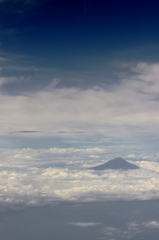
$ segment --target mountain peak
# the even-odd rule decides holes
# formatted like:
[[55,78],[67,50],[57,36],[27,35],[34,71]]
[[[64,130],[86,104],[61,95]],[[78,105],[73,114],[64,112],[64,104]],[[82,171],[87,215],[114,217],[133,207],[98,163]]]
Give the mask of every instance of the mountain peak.
[[90,168],[90,169],[94,170],[98,170],[113,169],[120,169],[124,170],[135,169],[139,169],[139,167],[135,165],[130,163],[119,157],[117,157],[103,164]]

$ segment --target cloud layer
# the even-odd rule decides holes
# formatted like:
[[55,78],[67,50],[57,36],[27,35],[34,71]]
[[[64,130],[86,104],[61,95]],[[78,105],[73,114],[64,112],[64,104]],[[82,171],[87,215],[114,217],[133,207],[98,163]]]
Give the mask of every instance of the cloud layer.
[[[159,136],[158,126],[159,124],[158,112],[159,80],[159,63],[153,64],[140,63],[135,67],[130,69],[130,73],[125,74],[120,76],[120,83],[115,83],[111,85],[98,86],[85,90],[77,88],[57,88],[57,87],[49,89],[47,88],[38,92],[23,94],[16,96],[6,95],[2,93],[0,95],[0,110],[2,117],[0,121],[0,134],[2,135],[11,133],[15,135],[20,134],[25,134],[25,132],[36,133],[40,136],[73,136],[99,134],[113,136],[128,136],[134,134],[145,136]],[[15,78],[1,78],[1,84],[7,83],[10,81],[15,81]]]
[[36,150],[32,149],[10,150],[1,150],[0,177],[0,202],[3,204],[15,204],[37,205],[46,204],[50,202],[58,200],[81,201],[96,201],[124,199],[127,200],[136,199],[140,199],[144,200],[149,199],[159,198],[159,192],[158,188],[159,182],[159,163],[155,162],[141,161],[136,161],[135,164],[141,167],[139,168],[141,169],[124,171],[118,170],[107,170],[100,172],[88,169],[88,167],[97,164],[98,159],[94,158],[91,160],[87,157],[93,154],[103,154],[105,150],[97,148],[91,149],[77,149],[73,148],[69,149],[63,149],[54,148],[50,149],[42,149]]

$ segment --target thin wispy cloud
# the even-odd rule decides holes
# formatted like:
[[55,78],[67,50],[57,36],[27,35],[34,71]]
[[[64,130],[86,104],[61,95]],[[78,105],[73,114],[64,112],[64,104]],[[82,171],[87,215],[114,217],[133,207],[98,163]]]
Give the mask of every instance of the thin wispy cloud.
[[[159,93],[158,82],[159,64],[153,64],[139,63],[136,67],[132,68],[132,73],[123,79],[121,79],[121,84],[114,84],[111,88],[107,87],[103,88],[97,86],[86,90],[84,90],[77,88],[57,88],[58,81],[56,80],[45,90],[41,90],[24,96],[22,93],[20,96],[6,96],[1,93],[0,97],[1,101],[0,110],[3,114],[3,118],[0,123],[4,127],[0,129],[0,133],[2,134],[10,132],[10,128],[14,132],[18,132],[23,131],[24,127],[28,132],[30,128],[35,131],[39,131],[46,136],[48,135],[56,136],[60,133],[64,133],[65,137],[68,134],[82,132],[86,135],[100,134],[110,136],[128,136],[134,134],[145,136],[145,135],[158,136],[159,132],[157,131],[159,122],[158,119],[158,104],[157,97]],[[16,77],[10,78],[1,77],[1,83],[16,81]],[[3,122],[3,119],[7,119],[7,124]],[[16,108],[16,115],[14,114]]]
[[100,225],[102,223],[96,222],[71,222],[68,224],[80,227],[92,227]]
[[104,227],[101,232],[103,236],[103,237],[99,239],[110,239],[111,236],[111,239],[117,239],[115,238],[126,239],[137,239],[142,238],[143,233],[149,228],[156,229],[158,229],[159,227],[159,222],[157,221],[153,221],[145,222],[133,221],[135,222],[131,222],[127,223],[127,226],[122,230],[119,228],[114,227],[110,226]]
[[11,83],[21,80],[15,77],[0,77],[0,86],[6,84],[7,84]]
[[148,228],[159,228],[159,222],[157,221],[149,221],[151,222],[143,223],[143,227],[144,226]]

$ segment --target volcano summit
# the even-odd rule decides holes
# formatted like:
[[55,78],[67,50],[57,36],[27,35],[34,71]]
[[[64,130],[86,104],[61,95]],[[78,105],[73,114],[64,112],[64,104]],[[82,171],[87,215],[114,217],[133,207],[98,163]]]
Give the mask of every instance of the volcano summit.
[[102,170],[100,171],[107,169],[115,169],[113,170],[118,169],[126,170],[133,169],[139,169],[139,167],[126,161],[119,157],[117,157],[103,164],[90,168],[88,169],[97,170]]

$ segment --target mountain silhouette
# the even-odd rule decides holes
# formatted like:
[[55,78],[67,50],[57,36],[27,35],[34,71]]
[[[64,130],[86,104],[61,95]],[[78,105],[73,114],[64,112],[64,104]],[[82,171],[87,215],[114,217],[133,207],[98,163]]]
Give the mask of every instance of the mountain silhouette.
[[88,169],[97,170],[113,169],[121,169],[125,170],[134,169],[139,169],[139,167],[126,161],[119,157],[117,157],[103,164],[93,167],[92,167]]

